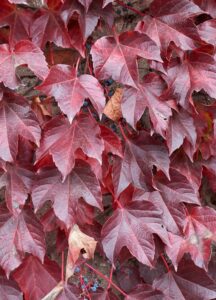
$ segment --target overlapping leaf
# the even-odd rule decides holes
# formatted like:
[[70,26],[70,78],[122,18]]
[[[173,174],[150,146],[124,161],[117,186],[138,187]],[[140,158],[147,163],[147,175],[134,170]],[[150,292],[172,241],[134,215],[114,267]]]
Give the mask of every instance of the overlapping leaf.
[[23,65],[27,64],[30,69],[41,79],[43,79],[47,76],[48,72],[48,67],[45,58],[41,49],[35,46],[32,42],[25,40],[18,42],[12,49],[8,44],[4,44],[0,45],[0,81],[4,83],[4,85],[10,88],[10,89],[14,89],[18,87],[18,79],[16,76],[16,66]]
[[85,162],[78,160],[75,166],[71,172],[67,177],[63,183],[62,178],[60,173],[55,169],[50,169],[42,171],[39,176],[38,181],[35,182],[32,193],[32,200],[34,204],[35,210],[38,210],[46,201],[51,200],[53,203],[53,208],[57,217],[64,222],[67,227],[73,226],[76,221],[76,214],[78,202],[80,198],[84,198],[87,203],[98,208],[102,210],[102,197],[101,192],[100,185],[95,175],[91,170],[89,165]]
[[23,262],[21,266],[17,269],[13,275],[15,279],[24,293],[26,299],[29,300],[33,299],[38,300],[44,296],[54,288],[60,280],[60,269],[58,265],[53,261],[52,261],[46,257],[43,265],[37,258],[33,256],[28,256]]
[[114,263],[122,248],[127,247],[131,254],[144,264],[151,266],[155,255],[155,246],[153,238],[153,234],[157,234],[165,243],[169,243],[168,237],[165,228],[163,228],[160,216],[160,212],[156,210],[154,206],[149,202],[134,202],[130,204],[116,209],[110,218],[105,223],[102,230],[102,243],[106,255],[112,263]]
[[9,273],[17,268],[22,262],[25,252],[31,253],[36,256],[42,261],[43,261],[45,253],[45,239],[42,226],[30,208],[24,208],[21,213],[15,216],[11,215],[4,207],[1,207],[0,234],[1,249],[0,258],[0,264],[5,271],[8,277]]
[[[91,51],[93,62],[95,74],[99,79],[105,79],[111,77],[121,83],[137,88],[138,72],[137,73],[136,59],[138,56],[144,58],[154,60],[161,61],[159,49],[155,43],[147,36],[143,34],[133,31],[129,32],[125,32],[118,36],[113,37],[111,36],[103,37],[97,40],[93,46]],[[103,51],[105,47],[106,51]]]
[[102,87],[96,78],[90,75],[85,74],[77,77],[76,70],[70,66],[64,65],[56,65],[50,69],[50,71],[47,77],[43,83],[37,89],[44,92],[46,95],[55,97],[61,109],[68,117],[71,123],[76,114],[80,109],[85,99],[86,98],[91,99],[92,103],[99,113],[101,114],[105,105],[105,99]]
[[19,135],[39,146],[40,136],[41,131],[39,125],[35,116],[25,99],[20,96],[13,94],[7,91],[4,95],[4,99],[0,101],[0,117],[1,121],[0,134],[0,156],[3,160],[12,162],[16,157],[18,150],[18,145]]
[[71,125],[66,118],[62,117],[57,117],[53,119],[46,124],[44,128],[44,135],[41,141],[41,145],[36,154],[37,163],[43,166],[43,162],[48,155],[52,155],[53,160],[59,170],[62,173],[64,180],[69,173],[70,173],[74,166],[76,155],[76,150],[81,149],[88,156],[97,159],[101,164],[102,160],[102,153],[104,149],[104,145],[102,140],[100,138],[100,130],[98,125],[92,117],[86,114],[80,114],[77,119],[75,119]]

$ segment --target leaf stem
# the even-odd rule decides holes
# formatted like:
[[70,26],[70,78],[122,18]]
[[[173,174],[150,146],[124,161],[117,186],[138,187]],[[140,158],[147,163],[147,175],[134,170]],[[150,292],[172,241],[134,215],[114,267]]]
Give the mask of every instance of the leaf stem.
[[97,270],[93,267],[87,263],[84,264],[93,271],[102,278],[108,282],[110,282],[110,286],[111,285],[123,295],[126,297],[128,296],[125,292],[118,287],[113,281],[110,281],[110,279],[102,273],[101,272]]
[[138,15],[142,16],[143,18],[145,15],[145,14],[138,10],[124,3],[123,1],[119,0],[115,0],[115,2],[119,4],[121,6],[127,8],[127,9],[132,11]]

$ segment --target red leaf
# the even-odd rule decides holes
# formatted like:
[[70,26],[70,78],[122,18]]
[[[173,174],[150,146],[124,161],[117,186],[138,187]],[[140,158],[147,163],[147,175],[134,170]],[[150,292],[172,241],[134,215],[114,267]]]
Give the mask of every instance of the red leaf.
[[0,276],[0,294],[2,299],[9,300],[22,300],[23,298],[22,292],[20,291],[18,286],[14,281],[10,279],[10,280],[3,276]]
[[184,300],[190,299],[193,300],[214,299],[216,296],[216,286],[214,282],[208,276],[203,270],[197,267],[190,261],[185,261],[187,262],[182,262],[179,268],[177,273],[171,272],[171,271],[167,273],[160,278],[156,279],[154,282],[153,287],[162,291],[168,299],[177,300],[175,299]]
[[40,79],[44,79],[48,73],[48,69],[46,61],[42,51],[36,46],[32,42],[25,40],[19,42],[15,45],[13,49],[8,46],[10,45],[4,44],[0,45],[0,80],[3,84],[11,89],[17,88],[19,83],[17,79],[15,71],[16,71],[16,67],[20,65],[27,64],[30,70],[31,69]]
[[137,88],[138,73],[137,70],[136,59],[138,56],[144,58],[154,60],[161,61],[160,53],[158,48],[154,42],[148,37],[144,34],[133,31],[129,32],[125,32],[120,35],[115,37],[109,36],[98,39],[92,47],[91,51],[93,62],[95,74],[100,80],[105,79],[111,77],[115,80],[121,83]]
[[26,300],[40,300],[51,290],[55,287],[60,280],[60,273],[61,275],[60,269],[57,264],[46,257],[43,265],[37,258],[33,256],[28,256],[24,261],[20,267],[13,273],[13,276],[23,292]]
[[173,42],[179,47],[184,50],[189,50],[197,48],[197,46],[201,41],[196,27],[190,17],[202,13],[202,10],[191,1],[185,0],[154,0],[150,7],[150,14],[143,18],[142,22],[138,23],[136,29],[148,35],[166,54],[169,44]]
[[[160,192],[161,198],[158,194],[154,194],[153,199],[155,199],[153,202],[157,208],[163,210],[163,220],[168,230],[175,233],[180,231],[178,229],[183,229],[186,220],[185,219],[186,217],[184,208],[182,203],[185,202],[185,203],[200,204],[198,191],[194,191],[192,186],[188,180],[180,173],[172,169],[170,171],[170,176],[171,180],[169,181],[162,173],[158,173],[154,178],[153,183],[154,187]],[[151,195],[150,193],[149,200],[151,200]]]
[[[6,166],[6,170],[5,174],[4,171],[1,177],[0,175],[0,188],[6,186],[6,189],[5,198],[8,209],[13,213],[20,212],[31,190],[31,187],[33,178],[33,174],[32,170],[25,168],[22,167],[18,165],[13,165],[7,164]],[[0,174],[1,176],[1,171]]]
[[7,91],[4,95],[4,99],[0,103],[0,118],[2,122],[0,129],[0,157],[6,161],[12,162],[16,157],[18,150],[18,143],[19,135],[34,143],[39,145],[40,137],[40,128],[36,118],[25,99],[20,96],[13,94]]
[[202,174],[202,167],[200,163],[196,161],[195,161],[192,163],[187,156],[183,151],[176,151],[178,152],[174,153],[171,159],[171,167],[176,170],[181,174],[185,176],[191,184],[194,189],[194,190],[198,192],[199,189],[201,184]]
[[81,114],[75,119],[71,125],[70,125],[67,119],[63,117],[57,117],[53,119],[46,124],[44,128],[44,135],[41,142],[41,145],[37,152],[37,164],[48,156],[46,155],[52,155],[53,160],[55,164],[63,176],[64,180],[74,167],[75,159],[79,157],[76,154],[76,150],[81,149],[89,157],[95,158],[100,164],[102,161],[102,154],[104,147],[103,142],[100,137],[100,130],[98,125],[93,118],[86,114]]
[[211,253],[211,242],[216,240],[216,215],[215,210],[207,207],[196,207],[188,209],[188,214],[186,218],[186,224],[184,230],[184,239],[177,236],[171,236],[171,246],[166,248],[167,253],[176,268],[179,262],[185,253],[190,253],[191,257],[194,262],[198,267],[203,268],[207,271],[208,265],[210,259]]
[[125,299],[128,300],[144,300],[142,299],[149,300],[159,300],[163,299],[163,293],[158,290],[155,290],[151,285],[143,284],[141,286],[141,284],[137,286],[136,287]]
[[160,217],[161,213],[155,209],[155,207],[149,202],[134,202],[124,207],[117,208],[109,219],[107,220],[102,229],[102,242],[104,251],[111,262],[114,263],[123,247],[127,247],[131,254],[135,257],[142,263],[151,266],[155,255],[155,246],[153,236],[153,234],[157,234],[165,243],[169,243],[166,231],[163,227],[163,224]]
[[136,187],[148,190],[152,183],[151,181],[152,177],[152,171],[153,165],[160,169],[169,177],[169,160],[167,151],[163,144],[162,144],[155,139],[151,137],[144,131],[135,137],[126,138],[125,145],[123,160],[117,157],[114,159],[113,170],[113,181],[115,192],[117,196],[131,183]]
[[0,240],[1,244],[0,263],[2,267],[5,271],[7,275],[21,264],[23,256],[27,252],[32,254],[38,257],[41,261],[44,259],[45,251],[45,240],[42,226],[32,211],[28,208],[23,209],[21,213],[16,216],[11,215],[5,208],[1,208],[1,215]]
[[202,23],[198,26],[199,32],[200,35],[202,39],[208,43],[215,45],[216,41],[215,42],[216,28],[216,20],[209,20],[207,21]]
[[47,77],[43,83],[37,89],[43,92],[49,96],[54,96],[61,109],[68,117],[71,123],[76,114],[80,109],[83,103],[85,98],[89,98],[96,109],[101,115],[105,104],[105,99],[102,87],[101,86],[96,78],[90,75],[85,74],[77,77],[76,70],[70,66],[64,65],[56,65],[50,69],[50,71]]
[[182,109],[179,113],[174,112],[173,116],[170,120],[168,129],[166,133],[167,147],[168,145],[170,155],[177,149],[181,146],[183,145],[184,140],[188,141],[192,147],[194,153],[196,149],[196,144],[197,136],[196,129],[193,118],[192,117],[188,112]]
[[[100,18],[103,18],[110,27],[113,25],[113,19],[114,21],[112,6],[110,5],[104,6],[102,0],[93,1],[88,10],[87,10],[77,1],[73,1],[73,3],[69,2],[71,1],[66,0],[62,8],[62,12],[61,14],[62,18],[67,26],[69,23],[70,19],[74,17],[74,15],[78,14],[78,21],[80,30],[82,34],[83,41],[83,45],[84,44],[86,40],[93,32]],[[89,0],[84,0],[85,2],[88,1],[89,3]]]
[[168,84],[168,88],[164,95],[164,99],[175,99],[180,105],[186,109],[188,109],[190,101],[193,104],[191,97],[194,90],[198,92],[202,89],[206,91],[211,97],[216,98],[216,91],[215,87],[216,83],[216,65],[215,60],[212,56],[206,53],[195,51],[190,52],[186,52],[183,60],[180,63],[178,59],[173,59],[168,66],[167,74],[168,75],[164,77]]
[[53,203],[53,208],[57,217],[64,222],[67,227],[71,226],[75,223],[76,219],[76,212],[79,198],[83,197],[87,203],[98,208],[102,210],[102,199],[100,186],[98,181],[94,174],[87,163],[78,160],[74,168],[70,174],[69,174],[64,182],[62,182],[61,176],[57,170],[51,169],[45,170],[41,172],[38,180],[33,188],[32,195],[32,200],[34,204],[35,210],[38,210],[46,201],[51,200]]
[[107,153],[111,152],[111,153],[120,157],[123,157],[122,144],[120,139],[112,130],[105,126],[101,125],[100,124],[101,136],[104,141],[104,144],[105,150]]
[[[10,28],[9,38],[9,42],[10,46],[13,46],[18,42],[22,40],[28,40],[30,36],[30,25],[32,21],[33,17],[32,11],[30,10],[18,8],[14,5],[7,2],[9,1],[6,0],[1,0],[0,23],[0,27],[9,26]],[[15,3],[21,3],[21,1],[24,5],[27,1],[21,0],[15,0],[11,1],[11,0],[8,2]]]
[[200,6],[200,8],[207,12],[208,13],[214,18],[216,17],[216,4],[215,0],[194,0],[195,3]]
[[159,100],[159,97],[162,93],[165,87],[164,83],[160,77],[154,73],[150,73],[144,77],[143,83],[138,85],[139,90],[129,87],[124,89],[124,92],[122,102],[122,111],[123,115],[127,120],[130,125],[135,128],[137,122],[141,117],[147,107],[148,108],[151,120],[153,124],[154,130],[161,135],[164,136],[166,131],[168,127],[169,118],[172,114],[171,108],[169,106],[167,102]]
[[50,8],[45,9],[45,8],[41,9],[36,15],[36,19],[34,21],[31,25],[30,30],[30,34],[32,38],[33,43],[39,47],[43,49],[45,48],[47,41],[52,42],[56,44],[57,46],[67,48],[71,47],[71,42],[69,34],[67,28],[64,23],[61,17],[58,9],[55,9],[55,4],[53,8],[50,4]]

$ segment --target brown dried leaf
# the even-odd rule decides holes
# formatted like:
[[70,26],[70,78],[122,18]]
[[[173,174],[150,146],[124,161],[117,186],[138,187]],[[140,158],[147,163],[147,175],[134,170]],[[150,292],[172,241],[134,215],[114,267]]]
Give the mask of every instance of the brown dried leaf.
[[73,228],[72,228],[70,232],[68,241],[69,245],[69,249],[68,254],[66,269],[66,279],[73,275],[73,271],[75,264],[79,257],[81,249],[82,250],[86,251],[84,252],[86,253],[82,254],[85,259],[90,259],[94,257],[94,254],[97,242],[91,237],[85,234],[79,229],[78,225],[75,224]]
[[118,121],[122,116],[121,106],[121,102],[123,94],[123,89],[121,88],[117,88],[114,94],[110,99],[106,105],[103,112],[105,115],[114,121]]

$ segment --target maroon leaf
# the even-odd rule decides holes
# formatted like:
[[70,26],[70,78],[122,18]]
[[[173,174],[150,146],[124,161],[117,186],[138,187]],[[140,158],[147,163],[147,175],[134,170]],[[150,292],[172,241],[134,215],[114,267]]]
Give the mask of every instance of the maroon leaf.
[[102,87],[101,86],[96,78],[90,75],[82,75],[77,78],[76,70],[70,66],[64,65],[56,65],[50,69],[50,71],[47,77],[43,83],[37,89],[43,92],[49,96],[54,96],[61,109],[68,117],[71,123],[76,114],[80,109],[85,99],[85,98],[89,98],[96,109],[101,115],[105,104],[105,99]]
[[171,180],[169,181],[162,173],[158,173],[155,177],[153,183],[155,188],[160,192],[160,196],[157,194],[147,194],[149,198],[147,198],[150,202],[152,195],[154,200],[153,202],[157,207],[163,211],[163,219],[166,226],[168,230],[175,233],[179,233],[179,229],[182,230],[185,225],[185,221],[186,216],[183,204],[181,203],[186,202],[184,203],[200,204],[198,192],[194,190],[192,186],[188,180],[180,173],[172,169],[170,171],[170,176]]
[[29,107],[25,99],[20,96],[7,92],[4,95],[4,99],[0,103],[0,117],[2,124],[0,128],[0,156],[3,160],[12,162],[16,157],[18,150],[18,141],[19,135],[34,143],[39,145],[40,137],[40,128],[38,123],[34,114]]
[[216,17],[216,4],[214,0],[194,0],[195,3],[202,9],[208,13],[214,18]]
[[67,177],[63,183],[61,176],[57,170],[53,169],[46,170],[42,171],[37,182],[35,182],[32,193],[32,200],[34,204],[35,210],[38,210],[46,201],[51,200],[53,203],[53,208],[57,217],[65,223],[67,227],[71,226],[75,223],[76,219],[76,213],[78,201],[81,197],[84,198],[87,203],[98,208],[102,210],[102,199],[100,186],[98,181],[94,174],[87,163],[78,160],[73,170]]
[[124,155],[123,159],[115,157],[113,168],[113,181],[115,192],[117,196],[130,184],[133,183],[133,185],[139,188],[148,189],[152,185],[151,181],[152,175],[152,171],[153,165],[160,169],[169,177],[169,160],[166,148],[160,143],[143,131],[135,137],[131,138],[124,137],[126,138],[125,144]]
[[200,35],[202,39],[208,43],[215,45],[216,26],[216,20],[209,20],[207,21],[202,23],[198,26],[199,32]]
[[2,299],[9,300],[21,300],[23,299],[23,295],[21,291],[20,291],[18,286],[14,281],[3,276],[0,276],[0,292]]
[[58,46],[67,48],[71,47],[71,42],[69,34],[67,28],[64,23],[61,17],[59,10],[54,7],[56,3],[49,1],[49,8],[43,8],[37,13],[36,18],[32,24],[31,23],[30,32],[33,43],[42,49],[45,48],[47,42],[53,42]]
[[191,184],[195,191],[198,191],[200,187],[201,183],[202,175],[202,167],[200,163],[196,161],[192,163],[183,151],[179,151],[175,153],[174,153],[171,159],[171,167],[176,170],[181,174],[185,176]]
[[186,111],[182,109],[180,114],[175,112],[174,112],[173,116],[170,120],[168,129],[166,133],[167,145],[169,149],[169,153],[171,154],[182,145],[183,145],[184,140],[188,141],[191,145],[194,153],[195,151],[197,136],[196,129],[194,123],[194,121],[190,114]]
[[7,44],[0,45],[0,81],[4,83],[4,85],[12,89],[18,88],[18,82],[15,71],[16,71],[16,67],[20,65],[27,64],[30,70],[31,69],[40,79],[44,79],[48,73],[48,69],[46,61],[42,51],[36,46],[32,42],[24,40],[17,43],[14,48],[10,48]]
[[[118,36],[114,37],[110,36],[101,38],[97,40],[93,46],[91,51],[93,62],[95,74],[100,80],[105,79],[111,77],[115,80],[127,85],[137,88],[137,82],[138,76],[137,72],[136,59],[138,56],[144,58],[154,60],[161,61],[159,50],[155,43],[148,37],[144,34],[139,33],[130,31],[132,32],[125,32]],[[103,51],[105,47],[106,51]]]
[[1,247],[0,260],[0,264],[5,271],[7,275],[21,264],[23,256],[27,252],[37,256],[42,262],[45,254],[45,240],[42,226],[34,214],[31,209],[27,208],[23,209],[21,213],[15,216],[11,215],[5,208],[1,208],[1,218],[0,237]]
[[46,124],[44,128],[44,135],[41,142],[41,145],[37,152],[37,162],[42,161],[48,156],[46,155],[52,155],[53,160],[55,164],[63,176],[63,180],[70,173],[74,166],[76,155],[77,149],[81,149],[88,156],[97,159],[101,164],[102,160],[102,154],[104,147],[103,142],[100,138],[100,130],[98,125],[95,120],[86,114],[80,114],[77,119],[76,118],[70,126],[69,122],[65,118],[61,117],[57,117],[53,119]]
[[190,17],[202,13],[202,10],[191,1],[185,0],[154,0],[150,7],[150,12],[151,16],[148,15],[144,17],[143,21],[138,24],[136,28],[137,30],[146,34],[160,47],[166,52],[168,47],[171,42],[173,42],[179,47],[184,50],[189,50],[197,48],[197,46],[201,41],[196,27]]
[[168,299],[175,299],[184,300],[189,299],[193,300],[214,299],[216,296],[216,286],[214,282],[208,276],[203,270],[197,267],[190,261],[185,261],[187,262],[182,262],[179,268],[177,274],[171,271],[159,278],[154,281],[153,287],[162,291]]
[[33,177],[33,172],[29,169],[22,167],[18,165],[13,165],[7,164],[6,168],[6,172],[2,172],[2,176],[0,171],[0,188],[6,186],[6,189],[5,198],[7,205],[8,209],[13,213],[14,212],[20,212],[22,207],[27,199],[29,192],[30,194]]
[[130,125],[135,128],[137,122],[141,117],[145,109],[148,108],[151,120],[155,131],[163,136],[164,136],[168,126],[169,118],[172,114],[171,108],[169,107],[168,103],[164,101],[160,101],[159,98],[163,91],[165,86],[161,78],[154,73],[150,73],[144,77],[143,83],[138,85],[139,90],[129,87],[124,89],[124,92],[122,102],[122,114],[127,120]]
[[169,243],[168,240],[166,230],[163,228],[160,216],[161,215],[150,202],[134,202],[131,204],[124,207],[117,208],[109,219],[107,220],[102,229],[102,243],[106,255],[112,263],[114,263],[123,247],[127,247],[131,254],[135,257],[142,263],[151,266],[154,258],[155,250],[155,246],[153,236],[153,234],[157,234],[165,243]]
[[190,253],[192,259],[197,266],[206,270],[207,270],[211,254],[211,242],[216,240],[216,233],[215,229],[216,215],[215,210],[207,207],[195,207],[189,209],[186,220],[186,224],[184,230],[184,239],[177,236],[171,236],[171,246],[166,248],[168,256],[170,257],[173,263],[176,267],[181,259],[186,252]]
[[129,294],[126,298],[128,300],[144,300],[142,299],[149,300],[158,300],[163,299],[163,293],[158,290],[153,289],[151,285],[143,284],[144,285],[139,285],[130,293]]
[[[113,13],[112,6],[107,4],[103,6],[103,2],[102,0],[94,1],[92,3],[88,9],[85,9],[78,1],[73,1],[73,3],[69,2],[71,1],[66,0],[62,8],[62,12],[61,14],[62,18],[67,26],[70,20],[70,19],[74,17],[74,15],[78,14],[78,22],[81,33],[82,33],[83,43],[84,44],[86,40],[93,32],[100,18],[103,18],[110,27],[113,25]],[[89,0],[81,0],[82,2],[84,1],[89,3]],[[89,6],[87,4],[87,6],[85,5],[86,8]]]
[[[9,39],[9,43],[12,47],[13,46],[18,42],[22,40],[28,40],[30,36],[30,25],[32,21],[32,17],[33,17],[32,11],[25,9],[18,8],[14,5],[7,2],[9,1],[6,0],[2,0],[1,2],[0,23],[0,27],[9,26],[10,28]],[[15,3],[21,3],[26,4],[26,1],[22,0],[14,0],[8,2]]]
[[181,63],[178,59],[173,59],[169,64],[167,72],[167,76],[164,77],[168,84],[168,88],[164,95],[164,99],[175,99],[180,105],[186,109],[188,109],[190,101],[193,104],[191,97],[194,90],[198,92],[202,89],[206,91],[211,97],[216,98],[216,92],[215,88],[216,80],[216,68],[215,59],[210,54],[196,51],[185,52],[184,58]]
[[33,256],[28,256],[24,261],[20,267],[13,273],[14,278],[19,285],[21,289],[24,293],[26,300],[32,300],[30,299],[40,300],[51,290],[55,287],[60,280],[60,274],[61,272],[59,266],[53,261],[52,261],[46,257],[43,265],[37,258]]
[[122,146],[122,144],[120,138],[111,130],[107,127],[102,125],[100,126],[101,134],[102,139],[103,137],[105,150],[107,152],[111,152],[111,153],[120,157],[123,157]]

